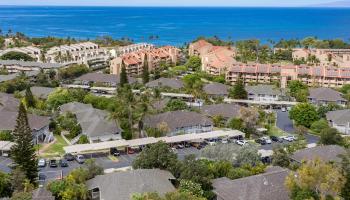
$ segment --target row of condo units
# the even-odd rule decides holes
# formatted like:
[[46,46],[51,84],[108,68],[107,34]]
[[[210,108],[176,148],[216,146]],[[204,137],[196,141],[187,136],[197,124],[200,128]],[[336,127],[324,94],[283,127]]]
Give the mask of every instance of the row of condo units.
[[292,53],[293,60],[298,60],[302,59],[307,60],[307,58],[311,56],[315,56],[320,62],[319,64],[322,66],[326,66],[333,65],[341,67],[350,67],[350,49],[312,49],[298,48],[294,48]]
[[236,56],[236,52],[234,47],[228,46],[216,46],[204,40],[199,40],[189,45],[189,56],[198,56],[201,58],[202,64],[202,70],[208,72],[209,74],[216,75],[224,74],[230,66],[231,66],[236,63],[235,56]]
[[110,52],[106,48],[102,48],[98,45],[92,42],[84,42],[80,43],[66,45],[56,46],[49,49],[47,51],[44,55],[41,54],[45,53],[39,48],[34,46],[21,47],[17,48],[9,48],[4,50],[0,50],[0,56],[10,52],[17,52],[24,53],[30,56],[36,60],[34,61],[49,63],[59,63],[70,64],[68,63],[77,64],[89,64],[89,62],[100,61],[106,61],[109,57]]
[[96,44],[91,42],[82,42],[84,43],[80,43],[68,45],[63,45],[50,48],[47,52],[45,58],[46,56],[46,62],[55,63],[67,63],[88,64],[89,61],[92,61],[98,59],[107,60],[109,53],[107,49],[99,47],[100,46]]
[[112,57],[116,57],[129,53],[136,52],[142,50],[149,50],[155,48],[155,45],[148,43],[137,43],[135,44],[131,44],[126,46],[122,46],[115,48],[111,49],[110,52],[110,53]]
[[0,56],[1,56],[10,52],[18,52],[26,54],[37,60],[40,60],[41,55],[42,51],[38,48],[33,46],[29,46],[27,47],[23,47],[9,48],[4,50],[0,50]]
[[142,74],[144,63],[147,57],[149,71],[152,71],[158,69],[162,63],[169,64],[173,63],[177,63],[180,55],[180,50],[174,47],[168,46],[157,48],[143,49],[131,53],[127,53],[113,59],[110,63],[110,73],[119,75],[121,73],[121,69],[124,63],[126,71],[129,76],[136,76]]
[[228,69],[226,73],[226,81],[233,84],[240,78],[246,83],[269,83],[277,81],[280,81],[282,87],[286,87],[287,82],[291,80],[299,80],[306,84],[310,86],[335,87],[340,87],[346,84],[350,84],[350,68],[343,68],[328,66],[323,66],[289,65],[281,66],[283,65],[260,64],[241,64],[235,64]]

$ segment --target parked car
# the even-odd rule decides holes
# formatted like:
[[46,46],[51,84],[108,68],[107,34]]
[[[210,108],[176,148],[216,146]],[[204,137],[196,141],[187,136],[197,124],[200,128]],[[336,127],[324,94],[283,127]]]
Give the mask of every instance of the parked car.
[[206,145],[202,143],[200,144],[196,147],[199,151],[200,150],[203,149]]
[[191,144],[188,142],[183,143],[186,144],[184,145],[186,149],[187,148],[191,147]]
[[237,140],[236,143],[237,144],[241,146],[243,146],[247,144],[247,141],[243,140]]
[[38,178],[39,183],[40,182],[44,182],[46,179],[46,175],[43,173],[39,173]]
[[270,139],[274,142],[278,142],[282,143],[283,141],[284,140],[276,136],[270,136]]
[[85,157],[82,155],[78,155],[75,157],[76,161],[80,164],[83,164],[85,161]]
[[266,145],[266,141],[264,139],[260,138],[259,138],[255,140],[255,142],[262,145]]
[[63,160],[62,158],[59,162],[60,167],[68,167],[68,161],[67,160],[63,158]]
[[227,144],[228,143],[228,139],[222,139],[221,142],[223,144]]
[[287,111],[286,107],[282,107],[281,110],[282,112],[286,112]]
[[68,153],[69,154],[65,154],[63,157],[68,161],[72,161],[76,159],[75,158],[72,154]]
[[262,137],[263,140],[265,140],[266,144],[271,144],[273,142],[267,137]]
[[46,167],[46,160],[42,158],[40,159],[39,159],[38,163],[38,167]]
[[184,147],[185,146],[181,144],[177,144],[176,147],[178,149],[183,149]]
[[294,135],[291,135],[287,136],[293,140],[293,141],[297,139],[296,138]]
[[52,168],[54,168],[58,167],[58,165],[56,159],[51,159],[49,162],[49,166]]
[[117,157],[120,156],[120,153],[118,149],[116,148],[111,148],[110,150],[110,154]]
[[130,154],[134,154],[135,152],[133,148],[128,148],[127,153]]
[[287,136],[282,136],[284,137],[280,137],[284,140],[290,142],[294,141],[295,140],[291,137]]

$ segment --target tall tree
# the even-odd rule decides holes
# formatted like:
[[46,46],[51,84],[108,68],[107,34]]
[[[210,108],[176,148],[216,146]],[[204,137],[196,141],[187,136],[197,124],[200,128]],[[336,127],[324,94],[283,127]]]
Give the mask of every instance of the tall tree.
[[24,172],[29,180],[33,183],[37,175],[37,160],[34,147],[32,133],[31,129],[28,122],[27,113],[23,103],[20,103],[19,110],[14,131],[13,130],[14,144],[11,149],[11,155],[12,159]]
[[126,71],[125,63],[122,61],[122,64],[120,76],[120,86],[122,87],[126,84],[128,84],[128,79]]
[[25,93],[25,100],[27,107],[35,107],[35,99],[31,91],[30,87],[27,87]]
[[149,82],[149,72],[148,63],[148,59],[147,54],[145,54],[143,68],[143,72],[142,77],[144,85],[145,84]]
[[235,99],[247,99],[247,91],[245,89],[243,80],[239,77],[237,80],[237,81],[233,88],[232,88],[230,92],[230,96]]
[[[295,172],[291,172],[286,179],[285,183],[287,187],[291,193],[291,199],[300,199],[301,194],[304,198],[301,199],[310,199],[316,195],[320,199],[340,199],[339,196],[342,189],[344,185],[346,180],[342,173],[341,169],[329,163],[324,162],[318,159],[309,161],[301,165],[301,167]],[[312,195],[305,196],[305,191]]]

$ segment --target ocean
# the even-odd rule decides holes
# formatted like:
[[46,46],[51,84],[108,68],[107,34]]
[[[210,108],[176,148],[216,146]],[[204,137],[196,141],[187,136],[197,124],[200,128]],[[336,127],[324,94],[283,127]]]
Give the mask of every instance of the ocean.
[[30,7],[14,6],[0,6],[0,28],[5,34],[9,28],[14,32],[22,32],[30,36],[43,36],[74,37],[83,39],[106,35],[116,38],[128,37],[137,42],[150,42],[160,45],[168,44],[178,46],[191,41],[200,36],[217,36],[223,39],[237,40],[248,39],[258,39],[262,41],[297,38],[303,38],[309,36],[314,36],[323,39],[341,38],[348,41],[350,37],[350,8],[332,8],[217,8],[191,7],[185,8],[177,7],[56,7],[34,6]]

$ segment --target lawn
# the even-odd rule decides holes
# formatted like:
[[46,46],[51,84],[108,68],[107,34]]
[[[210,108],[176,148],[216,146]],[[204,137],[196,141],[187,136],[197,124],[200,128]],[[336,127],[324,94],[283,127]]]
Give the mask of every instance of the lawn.
[[275,126],[272,126],[268,131],[268,135],[273,136],[284,136],[289,135],[284,131]]
[[65,153],[63,149],[64,146],[67,146],[67,144],[63,138],[59,135],[55,135],[56,141],[44,151],[43,156],[48,157],[59,156],[64,154]]

